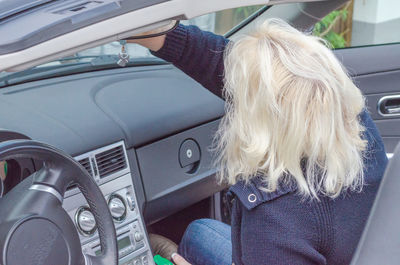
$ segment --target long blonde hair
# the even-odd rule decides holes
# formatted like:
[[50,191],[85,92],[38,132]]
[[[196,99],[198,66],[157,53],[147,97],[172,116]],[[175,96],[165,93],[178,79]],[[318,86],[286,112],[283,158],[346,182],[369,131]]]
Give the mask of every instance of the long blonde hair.
[[360,190],[363,185],[363,153],[367,142],[360,137],[365,128],[360,124],[359,115],[364,107],[364,99],[359,89],[355,86],[338,60],[320,38],[303,34],[280,19],[269,19],[257,27],[257,29],[229,44],[225,52],[225,81],[224,94],[226,101],[226,114],[222,120],[215,139],[220,180],[232,185],[241,180],[247,181],[257,175],[262,175],[267,185],[267,192],[275,191],[280,182],[295,181],[299,192],[303,195],[316,198],[320,194],[336,198],[344,189]]

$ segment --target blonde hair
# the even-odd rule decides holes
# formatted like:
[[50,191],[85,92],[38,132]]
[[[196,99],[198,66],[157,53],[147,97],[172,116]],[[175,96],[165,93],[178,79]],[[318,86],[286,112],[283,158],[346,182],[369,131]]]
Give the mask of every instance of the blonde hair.
[[226,114],[222,120],[215,139],[220,180],[232,185],[241,180],[248,181],[255,176],[261,175],[267,184],[266,190],[270,192],[275,191],[280,183],[287,184],[295,180],[298,191],[303,195],[316,199],[320,193],[332,197],[337,197],[344,189],[361,190],[363,183],[363,151],[366,147],[366,141],[360,137],[365,128],[360,124],[359,115],[364,107],[364,99],[360,91],[352,82],[342,66],[331,51],[319,38],[303,34],[283,21],[276,19],[269,19],[238,40],[229,44],[225,52],[225,81],[224,94],[226,101]]

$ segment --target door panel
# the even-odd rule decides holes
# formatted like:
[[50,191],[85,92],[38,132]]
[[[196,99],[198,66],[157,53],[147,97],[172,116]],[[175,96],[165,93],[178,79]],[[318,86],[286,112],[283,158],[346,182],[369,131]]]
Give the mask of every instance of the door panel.
[[357,86],[361,89],[366,99],[366,105],[381,134],[385,145],[386,151],[390,156],[400,139],[400,115],[389,116],[383,115],[378,111],[378,103],[383,97],[395,95],[400,95],[400,44],[391,44],[387,45],[373,46],[343,49],[334,51],[337,56],[348,70]]

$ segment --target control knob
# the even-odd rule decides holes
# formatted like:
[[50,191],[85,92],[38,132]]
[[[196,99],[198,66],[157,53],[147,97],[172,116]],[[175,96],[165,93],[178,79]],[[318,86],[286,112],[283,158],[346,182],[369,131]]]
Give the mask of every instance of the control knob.
[[77,211],[75,216],[75,220],[78,231],[82,234],[86,236],[92,235],[96,230],[97,226],[96,227],[96,222],[94,216],[88,207],[80,207]]
[[116,194],[112,194],[109,198],[108,203],[109,209],[112,216],[116,221],[123,221],[126,216],[127,212],[125,202],[123,198],[120,195]]
[[144,237],[142,233],[140,231],[136,231],[134,234],[135,241],[137,242],[141,241]]

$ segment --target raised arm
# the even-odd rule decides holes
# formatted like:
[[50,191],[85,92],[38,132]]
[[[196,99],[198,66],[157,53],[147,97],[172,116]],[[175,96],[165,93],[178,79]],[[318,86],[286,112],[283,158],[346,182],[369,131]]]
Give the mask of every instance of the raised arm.
[[213,93],[222,98],[223,78],[224,67],[223,60],[223,53],[228,40],[222,36],[216,35],[210,32],[201,31],[197,26],[189,26],[179,25],[176,29],[166,35],[150,39],[146,39],[135,42],[149,48],[154,55],[172,63],[180,69]]

